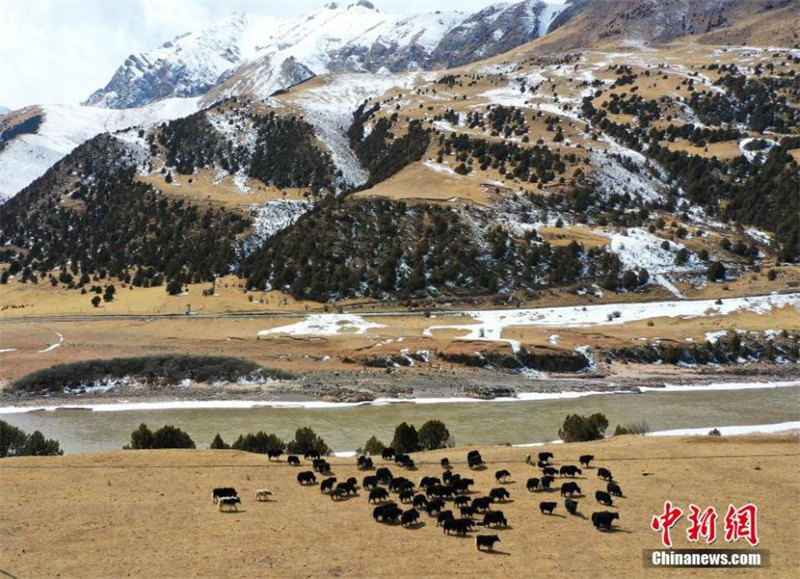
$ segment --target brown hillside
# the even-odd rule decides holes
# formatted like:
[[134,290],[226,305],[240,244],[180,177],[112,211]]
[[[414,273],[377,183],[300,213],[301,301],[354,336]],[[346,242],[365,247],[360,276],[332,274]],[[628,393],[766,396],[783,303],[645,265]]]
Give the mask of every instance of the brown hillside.
[[559,16],[555,24],[560,26],[550,34],[531,43],[541,51],[551,52],[605,46],[637,46],[649,44],[664,44],[689,35],[702,44],[751,44],[755,45],[793,47],[800,43],[800,2],[793,0],[662,0],[656,2],[649,0],[590,0],[576,3]]

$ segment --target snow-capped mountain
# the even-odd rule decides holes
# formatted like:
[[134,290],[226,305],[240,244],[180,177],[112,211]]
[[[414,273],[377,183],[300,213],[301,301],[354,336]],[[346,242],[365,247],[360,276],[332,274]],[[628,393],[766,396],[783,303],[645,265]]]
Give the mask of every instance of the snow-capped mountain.
[[333,2],[304,17],[285,19],[236,13],[205,30],[184,35],[150,52],[129,56],[107,85],[90,96],[85,104],[117,108],[136,107],[162,98],[199,96],[233,78],[224,92],[228,94],[256,89],[264,95],[327,72],[375,72],[384,69],[394,72],[447,67],[471,62],[506,51],[545,33],[553,19],[564,6],[566,0],[526,0],[512,4],[498,4],[472,15],[457,11],[439,11],[408,16],[382,12],[366,0],[346,5]]

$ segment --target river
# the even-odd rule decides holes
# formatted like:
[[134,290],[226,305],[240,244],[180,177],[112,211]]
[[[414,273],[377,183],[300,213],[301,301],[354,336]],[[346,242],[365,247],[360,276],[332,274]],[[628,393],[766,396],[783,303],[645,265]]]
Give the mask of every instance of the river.
[[429,419],[440,419],[446,424],[457,445],[521,444],[550,441],[558,438],[558,430],[567,414],[605,413],[609,421],[609,434],[618,425],[645,420],[653,431],[720,426],[732,426],[781,423],[800,420],[800,385],[779,387],[745,388],[731,390],[692,390],[650,391],[639,394],[600,394],[581,397],[543,400],[372,404],[353,406],[296,407],[135,409],[115,411],[64,409],[7,413],[0,409],[0,418],[28,432],[40,430],[49,438],[57,439],[66,453],[90,452],[118,449],[129,442],[131,431],[144,421],[153,429],[170,423],[188,432],[199,448],[207,448],[217,432],[230,444],[239,434],[262,430],[275,433],[286,440],[293,438],[296,427],[311,426],[336,452],[353,451],[374,434],[385,443],[390,442],[396,425],[404,421],[419,426]]

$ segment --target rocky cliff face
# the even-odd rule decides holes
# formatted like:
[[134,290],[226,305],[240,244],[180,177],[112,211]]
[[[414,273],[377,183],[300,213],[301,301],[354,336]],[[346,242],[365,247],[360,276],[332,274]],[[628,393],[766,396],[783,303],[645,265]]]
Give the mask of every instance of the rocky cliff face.
[[245,32],[254,22],[242,13],[228,18],[211,29],[198,33],[184,35],[150,52],[129,56],[117,70],[108,84],[91,95],[84,104],[104,106],[111,108],[133,108],[168,97],[191,97],[203,94],[231,74],[235,68],[244,63],[242,56]]
[[554,6],[541,0],[527,0],[516,4],[491,6],[471,16],[444,36],[431,56],[433,62],[449,67],[459,66],[500,54],[532,40],[546,32],[549,22],[543,21],[546,17],[554,15],[548,8]]

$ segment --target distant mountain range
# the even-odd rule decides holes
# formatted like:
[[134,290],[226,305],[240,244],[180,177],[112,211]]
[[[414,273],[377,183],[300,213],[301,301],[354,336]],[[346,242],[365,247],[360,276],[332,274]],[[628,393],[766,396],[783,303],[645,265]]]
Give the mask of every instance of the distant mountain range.
[[137,107],[163,98],[199,96],[224,83],[229,93],[242,92],[242,88],[255,89],[263,96],[319,75],[330,72],[395,72],[454,67],[500,54],[545,34],[556,17],[567,5],[567,0],[525,0],[521,2],[496,4],[473,14],[456,11],[439,11],[408,16],[382,12],[366,0],[348,4],[330,3],[306,16],[290,19],[236,13],[205,30],[184,35],[149,52],[129,56],[106,86],[91,95],[84,104],[118,108]]

